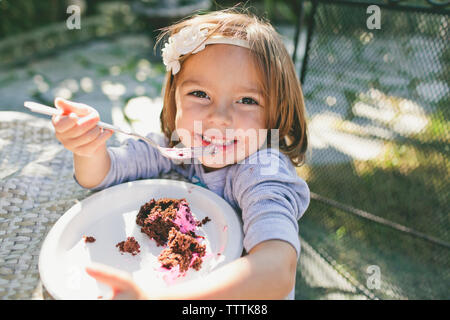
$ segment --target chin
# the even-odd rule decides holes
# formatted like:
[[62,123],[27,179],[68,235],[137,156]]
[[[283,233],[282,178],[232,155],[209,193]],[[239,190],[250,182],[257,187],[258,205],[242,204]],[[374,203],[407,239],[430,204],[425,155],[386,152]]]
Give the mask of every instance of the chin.
[[200,163],[204,166],[209,167],[207,168],[219,169],[233,164],[235,162],[229,162],[229,163],[222,161],[218,161],[218,159],[211,159],[211,157],[209,155],[208,157],[204,157],[198,158]]
[[247,158],[242,156],[236,158],[236,156],[232,155],[227,155],[219,152],[219,153],[215,155],[211,155],[198,158],[199,162],[204,166],[208,167],[209,168],[218,169],[238,163],[244,159]]

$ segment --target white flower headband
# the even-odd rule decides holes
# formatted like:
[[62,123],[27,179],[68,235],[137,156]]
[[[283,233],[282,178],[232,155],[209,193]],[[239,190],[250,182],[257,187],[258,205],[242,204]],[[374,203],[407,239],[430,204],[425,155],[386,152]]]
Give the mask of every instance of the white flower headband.
[[165,64],[167,71],[172,71],[173,76],[179,72],[180,68],[179,58],[183,55],[190,53],[194,54],[204,49],[207,44],[228,44],[235,45],[247,48],[250,48],[248,41],[240,39],[220,36],[211,36],[210,38],[206,39],[208,32],[208,28],[210,25],[203,24],[198,26],[187,26],[183,28],[177,33],[170,37],[162,50],[163,63]]

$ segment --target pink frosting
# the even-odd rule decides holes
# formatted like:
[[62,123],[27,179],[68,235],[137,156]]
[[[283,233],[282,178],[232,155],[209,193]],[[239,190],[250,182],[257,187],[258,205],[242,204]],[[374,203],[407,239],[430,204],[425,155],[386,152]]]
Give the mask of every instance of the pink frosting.
[[185,274],[180,273],[179,266],[180,265],[176,265],[176,266],[170,269],[169,269],[162,267],[159,268],[158,271],[163,272],[163,280],[164,280],[166,284],[171,285],[175,284],[177,279],[185,275]]
[[197,227],[196,221],[195,220],[186,202],[182,201],[181,203],[180,201],[180,206],[175,219],[174,218],[174,223],[179,226],[180,230],[180,232],[185,233],[185,234],[191,231],[195,231]]

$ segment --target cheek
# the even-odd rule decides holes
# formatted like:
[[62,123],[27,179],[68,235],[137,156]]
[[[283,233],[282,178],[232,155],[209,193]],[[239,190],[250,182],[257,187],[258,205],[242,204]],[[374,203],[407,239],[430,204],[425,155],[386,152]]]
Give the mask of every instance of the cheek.
[[189,101],[190,100],[177,98],[176,101],[176,121],[181,122],[185,124],[195,118],[199,113],[199,107],[193,104]]
[[183,127],[183,120],[182,113],[178,108],[177,111],[175,119],[175,127],[176,129],[182,127]]
[[177,104],[177,111],[175,119],[175,129],[182,128],[190,131],[193,133],[202,133],[205,125],[204,122],[206,116],[205,111],[205,106],[191,102],[193,101],[185,100],[187,101],[183,101],[179,104]]
[[248,156],[253,153],[260,149],[264,144],[266,140],[266,130],[260,129],[262,130],[256,130],[256,133],[249,135],[245,136],[242,142],[238,147],[240,150],[240,152],[243,152]]
[[180,103],[177,103],[177,110],[175,120],[175,124],[176,128],[188,128],[190,127],[190,123],[192,119],[192,112],[188,112],[190,111]]
[[259,149],[265,144],[267,137],[268,130],[267,130],[263,119],[264,119],[263,115],[256,112],[252,116],[246,119],[247,121],[241,123],[246,133],[243,143],[242,147],[247,155],[247,156],[255,152]]
[[183,105],[181,100],[180,93],[176,89],[175,98],[176,111],[175,122],[175,129],[180,128],[185,126],[185,121],[186,115],[183,109]]

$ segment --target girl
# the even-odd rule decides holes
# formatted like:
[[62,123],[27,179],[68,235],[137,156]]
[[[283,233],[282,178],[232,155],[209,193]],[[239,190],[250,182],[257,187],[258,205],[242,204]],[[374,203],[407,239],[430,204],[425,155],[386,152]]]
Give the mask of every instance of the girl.
[[123,147],[107,149],[106,141],[113,133],[95,126],[99,119],[98,113],[91,107],[61,99],[55,99],[55,106],[64,110],[63,115],[52,119],[59,142],[74,153],[74,177],[81,186],[95,190],[132,180],[150,178],[174,170],[193,182],[197,182],[221,196],[242,215],[244,231],[244,247],[247,254],[200,279],[172,286],[163,292],[143,292],[125,273],[103,266],[86,267],[87,274],[113,287],[113,298],[156,299],[267,299],[294,298],[296,267],[300,251],[297,221],[309,206],[309,190],[305,182],[297,176],[294,166],[302,163],[307,146],[305,111],[301,88],[291,60],[279,36],[271,25],[253,16],[228,9],[191,17],[167,28],[158,40],[169,37],[162,54],[167,73],[164,94],[164,106],[160,118],[164,136],[151,135],[153,139],[171,146],[179,142],[185,146],[214,145],[215,153],[204,154],[190,162],[178,163],[163,157],[159,152],[144,142],[129,139]]

